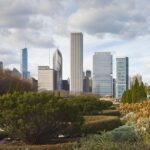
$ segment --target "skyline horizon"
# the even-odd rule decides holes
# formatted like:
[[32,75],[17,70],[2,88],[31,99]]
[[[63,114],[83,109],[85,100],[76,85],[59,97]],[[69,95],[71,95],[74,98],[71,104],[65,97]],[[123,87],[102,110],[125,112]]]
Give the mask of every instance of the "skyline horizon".
[[[129,63],[130,61],[130,58],[127,56],[120,56],[114,57],[113,53],[110,51],[95,51],[91,57],[93,58],[94,54],[97,53],[102,52],[106,52],[106,53],[110,52],[113,58],[113,65],[112,63],[113,69],[113,79],[116,79],[116,62],[117,64],[116,59],[119,58],[123,58],[128,57],[129,59]],[[51,68],[49,69],[54,69],[53,66],[53,57],[56,51],[59,50],[60,52],[62,51],[58,48],[54,48],[56,49],[53,48],[53,53],[54,54],[50,55],[51,59],[49,60],[51,61],[50,64],[44,65],[38,65],[37,68],[38,71],[38,67],[41,66],[48,66]],[[3,65],[4,69],[12,69],[15,68],[21,73],[21,68],[20,70],[21,62],[19,66],[20,67],[6,68],[5,68],[5,64],[3,61]],[[133,74],[134,75],[130,75],[130,70],[129,73],[129,78],[131,78],[137,75],[141,75],[142,77],[143,80],[143,75],[139,73],[138,72]],[[88,68],[86,69],[84,68],[84,64],[83,66],[83,70],[84,74],[87,70],[90,70],[92,72],[91,76],[93,77],[93,69]],[[65,80],[70,79],[70,76],[69,75],[64,78],[62,79]],[[29,50],[27,46],[19,50],[17,51],[19,51],[23,49],[27,48],[27,50],[29,54],[29,52],[28,50]],[[38,79],[38,74],[35,76],[31,76],[33,77],[37,79]],[[76,32],[72,32],[69,34],[74,33],[78,33]],[[32,73],[29,69],[28,71],[32,74]],[[30,58],[29,55],[28,53],[28,55],[28,59]],[[130,69],[130,63],[129,64],[129,71]],[[93,65],[93,61],[92,63],[91,67]],[[146,82],[142,81],[145,83],[148,83]],[[84,53],[84,48],[83,51]],[[84,63],[84,58],[83,61]],[[49,59],[49,55],[48,57]],[[48,51],[49,53],[49,50]],[[20,58],[21,60],[21,57]],[[63,64],[63,61],[62,62]],[[29,68],[29,65],[28,66]]]
[[[20,67],[19,49],[25,46],[28,48],[29,58],[29,69],[32,76],[37,77],[37,66],[49,64],[49,49],[51,49],[51,56],[56,47],[61,50],[63,57],[63,78],[67,79],[70,75],[70,50],[70,32],[82,32],[84,35],[84,71],[88,69],[92,70],[92,57],[95,51],[101,52],[102,51],[108,51],[112,53],[114,58],[113,62],[114,64],[114,77],[115,75],[115,58],[119,56],[127,56],[130,60],[130,75],[141,74],[143,77],[143,81],[150,84],[150,43],[149,45],[150,37],[150,26],[149,3],[147,0],[129,0],[125,1],[107,0],[61,0],[63,1],[55,0],[36,1],[34,0],[5,0],[6,1],[1,0],[0,5],[1,10],[0,13],[1,20],[0,21],[0,61],[4,62],[5,67],[11,69],[15,66],[19,71]],[[51,63],[50,62],[52,68],[52,61]]]

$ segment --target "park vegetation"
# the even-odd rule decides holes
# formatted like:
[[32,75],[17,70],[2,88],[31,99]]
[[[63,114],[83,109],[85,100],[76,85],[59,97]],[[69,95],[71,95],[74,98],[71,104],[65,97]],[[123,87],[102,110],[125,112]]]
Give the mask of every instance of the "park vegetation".
[[146,100],[147,97],[146,88],[143,83],[143,81],[140,85],[139,83],[137,79],[136,78],[134,85],[132,85],[131,89],[125,91],[122,96],[121,101],[123,103],[134,103],[141,102],[145,100]]
[[[78,96],[62,97],[53,95],[53,93],[44,92],[44,93],[27,92],[23,93],[17,92],[12,93],[8,93],[0,96],[0,127],[13,139],[18,139],[28,144],[42,144],[49,143],[52,139],[56,138],[60,135],[64,135],[68,137],[73,137],[80,136],[83,134],[92,133],[96,133],[103,130],[110,130],[110,125],[112,129],[120,125],[120,120],[115,117],[115,118],[107,116],[103,117],[103,121],[100,122],[97,116],[104,110],[112,106],[112,102],[102,101],[95,97],[91,96]],[[87,116],[92,117],[93,120],[93,115],[97,115],[95,121],[91,125],[91,121],[87,121]],[[108,120],[109,125],[106,125]]]
[[18,91],[18,92],[22,92],[27,91],[25,92],[32,91],[32,87],[30,83],[28,81],[19,79],[18,77],[12,75],[11,72],[12,71],[6,70],[4,71],[0,71],[0,95],[7,93],[12,93]]

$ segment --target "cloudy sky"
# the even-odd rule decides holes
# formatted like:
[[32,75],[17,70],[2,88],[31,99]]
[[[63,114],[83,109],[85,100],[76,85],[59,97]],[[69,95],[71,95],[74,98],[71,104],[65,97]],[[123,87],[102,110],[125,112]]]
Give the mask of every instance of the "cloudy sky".
[[37,77],[37,66],[42,65],[49,65],[49,50],[51,59],[50,63],[52,68],[52,55],[55,49],[59,48],[63,56],[63,75],[66,80],[70,75],[70,32],[83,32],[84,36],[84,70],[88,69],[92,69],[92,57],[95,52],[108,51],[112,52],[114,59],[114,77],[115,75],[115,58],[119,56],[128,56],[130,60],[130,76],[138,73],[142,75],[145,82],[150,83],[150,10],[150,0],[0,0],[0,61],[3,61],[5,68],[11,68],[15,67],[20,69],[20,49],[25,47],[25,44],[28,48],[29,62],[29,70],[32,76]]

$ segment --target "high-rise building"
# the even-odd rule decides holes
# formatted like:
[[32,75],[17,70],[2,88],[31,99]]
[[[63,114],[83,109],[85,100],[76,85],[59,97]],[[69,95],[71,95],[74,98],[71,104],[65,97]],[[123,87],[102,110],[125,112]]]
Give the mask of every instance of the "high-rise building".
[[15,68],[14,67],[11,73],[11,75],[16,77],[20,79],[21,79],[21,75],[22,76],[20,72]]
[[57,84],[56,71],[54,69],[50,69],[49,66],[39,66],[38,69],[38,91],[52,91],[56,90],[56,82]]
[[70,65],[71,69],[70,68],[71,72],[71,77],[70,88],[70,92],[73,94],[78,94],[82,92],[83,90],[83,34],[81,33],[71,33],[71,67]]
[[113,79],[113,96],[115,99],[116,95],[116,79]]
[[53,69],[57,71],[57,85],[56,89],[59,90],[63,89],[62,88],[62,55],[60,51],[59,50],[58,48],[54,53],[53,58]]
[[21,49],[21,68],[22,78],[24,79],[28,79],[28,53],[27,48],[23,48],[25,49]]
[[129,61],[128,57],[125,57],[121,58],[116,58],[116,98],[121,98],[123,93],[129,88]]
[[86,77],[91,78],[91,72],[92,71],[88,70],[86,72]]
[[4,62],[0,61],[0,70],[3,70],[3,63]]
[[92,92],[97,95],[102,96],[102,97],[109,96],[111,97],[113,94],[113,89],[112,72],[112,56],[110,52],[96,52],[93,57],[93,83]]
[[83,92],[90,92],[90,79],[89,78],[85,76],[83,80]]
[[69,84],[68,80],[62,80],[62,90],[69,91]]

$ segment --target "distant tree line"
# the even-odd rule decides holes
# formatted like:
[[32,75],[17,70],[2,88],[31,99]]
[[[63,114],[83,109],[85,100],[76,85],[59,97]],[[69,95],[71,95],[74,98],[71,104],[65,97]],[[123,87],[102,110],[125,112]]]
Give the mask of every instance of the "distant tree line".
[[9,70],[4,70],[6,71],[0,71],[0,95],[7,93],[12,93],[18,91],[16,92],[32,91],[32,87],[30,82],[25,80],[20,79],[17,77],[12,75]]
[[140,85],[139,83],[137,79],[136,78],[134,85],[133,84],[130,90],[126,90],[123,94],[121,100],[123,103],[134,103],[141,102],[146,99],[147,99],[146,87],[144,86],[143,81]]

